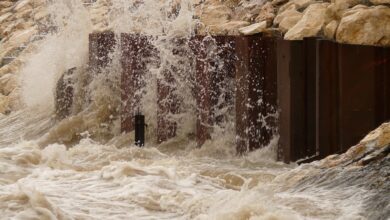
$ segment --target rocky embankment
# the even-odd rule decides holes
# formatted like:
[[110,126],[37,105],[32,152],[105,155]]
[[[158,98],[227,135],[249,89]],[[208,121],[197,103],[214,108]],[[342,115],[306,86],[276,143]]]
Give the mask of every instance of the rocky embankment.
[[278,34],[288,40],[298,40],[308,37],[318,36],[344,43],[390,46],[390,0],[335,0],[327,1],[305,0],[265,0],[233,1],[207,0],[196,7],[196,13],[200,20],[199,33],[225,34],[229,34],[233,35],[240,34],[250,35],[255,33],[264,32],[272,34]]

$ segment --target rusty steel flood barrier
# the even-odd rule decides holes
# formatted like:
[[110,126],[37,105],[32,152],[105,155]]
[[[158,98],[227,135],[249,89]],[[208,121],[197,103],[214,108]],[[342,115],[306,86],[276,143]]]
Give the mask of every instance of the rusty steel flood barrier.
[[[187,40],[177,39],[177,45],[189,44],[194,56],[194,95],[197,105],[197,118],[196,137],[199,147],[211,137],[212,127],[222,121],[221,115],[216,115],[217,110],[225,105],[235,105],[236,122],[237,152],[242,153],[266,146],[277,133],[280,137],[278,147],[278,159],[287,162],[296,161],[307,162],[345,151],[382,123],[390,119],[390,48],[356,45],[341,44],[317,38],[309,38],[299,41],[288,41],[273,37],[266,37],[259,34],[251,36],[218,36],[212,37],[196,36]],[[122,72],[121,84],[122,92],[122,108],[121,123],[123,133],[134,130],[134,114],[137,109],[145,83],[143,77],[146,71],[148,58],[158,56],[148,37],[134,34],[121,34],[120,41]],[[158,104],[157,141],[161,143],[175,136],[177,125],[173,122],[166,120],[166,115],[178,113],[180,103],[175,94],[175,83],[171,73],[176,69],[162,72],[163,78],[158,81]],[[98,73],[110,62],[110,55],[116,43],[115,35],[110,32],[90,34],[90,45],[89,66],[90,71]],[[217,99],[223,91],[225,79],[234,80],[236,89],[225,96],[225,103],[218,103]],[[217,45],[220,50],[209,50],[211,44]],[[175,50],[174,54],[184,56],[181,50]]]
[[[228,93],[222,94],[227,87],[227,80],[234,78],[235,72],[235,61],[234,50],[235,38],[227,36],[216,36],[212,37],[208,36],[194,36],[190,42],[190,46],[194,53],[195,57],[195,76],[194,95],[196,99],[197,109],[196,137],[198,147],[202,146],[206,140],[211,138],[212,129],[216,124],[220,124],[224,118],[220,115],[217,115],[218,110],[223,108],[230,103],[232,105],[232,95]],[[219,98],[222,96],[224,98],[223,103],[219,103]]]
[[291,41],[279,40],[277,45],[278,55],[278,83],[279,123],[280,140],[279,145],[279,159],[287,162],[301,160],[301,162],[307,162],[325,157],[332,154],[345,152],[348,148],[356,144],[369,132],[390,118],[389,108],[390,104],[390,73],[389,69],[390,63],[390,48],[356,45],[341,44],[321,39],[309,38],[300,41]]

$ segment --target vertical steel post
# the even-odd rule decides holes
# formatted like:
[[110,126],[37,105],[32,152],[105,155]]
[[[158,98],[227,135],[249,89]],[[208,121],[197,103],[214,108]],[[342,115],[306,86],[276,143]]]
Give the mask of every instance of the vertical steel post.
[[197,141],[199,148],[206,140],[211,138],[212,127],[217,123],[221,123],[222,117],[216,115],[216,111],[228,103],[231,97],[225,96],[226,100],[218,106],[218,102],[223,90],[226,89],[226,83],[227,78],[232,76],[234,71],[234,38],[230,36],[217,36],[211,37],[199,36],[195,36],[191,41],[190,45],[196,57],[196,62],[195,67],[196,71],[195,76],[195,94],[197,105],[197,122],[196,129]]
[[121,57],[122,72],[121,81],[122,98],[121,115],[121,132],[129,132],[134,130],[134,114],[136,109],[140,108],[140,103],[142,95],[142,89],[145,83],[143,79],[147,70],[148,59],[153,55],[153,48],[149,41],[149,37],[135,34],[121,34],[121,48],[122,52]]
[[236,76],[236,114],[237,152],[242,153],[254,150],[267,145],[275,132],[276,126],[276,42],[274,39],[263,37],[260,35],[242,36],[236,38],[236,49],[238,58]]
[[115,35],[113,32],[107,31],[108,32],[94,33],[90,34],[89,37],[89,69],[95,74],[100,72],[102,68],[106,67],[111,61],[110,55],[113,51],[116,44]]
[[375,66],[371,64],[375,61],[375,47],[369,46],[355,45],[339,44],[338,51],[338,57],[339,61],[338,65],[339,79],[339,117],[340,139],[343,152],[344,151],[356,144],[370,131],[376,128],[375,115],[376,102],[375,93]]
[[[178,68],[174,66],[169,66],[167,69],[163,70],[162,79],[159,79],[157,85],[158,94],[157,127],[157,142],[161,143],[167,140],[176,136],[177,124],[171,117],[174,115],[179,113],[179,107],[180,105],[178,97],[176,94],[177,84],[174,74],[178,72]],[[172,52],[174,56],[187,56],[185,51],[183,51],[182,46],[188,41],[185,39],[176,38],[178,39],[172,39],[172,44],[176,46]]]

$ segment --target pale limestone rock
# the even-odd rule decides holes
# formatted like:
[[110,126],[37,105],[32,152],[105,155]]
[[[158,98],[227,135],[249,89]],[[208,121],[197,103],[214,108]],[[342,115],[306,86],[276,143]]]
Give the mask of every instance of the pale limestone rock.
[[359,44],[374,45],[390,45],[390,8],[383,6],[377,6],[369,8],[362,7],[358,6],[360,7],[355,7],[349,11],[346,12],[341,20],[337,30],[336,37],[337,41],[343,43]]
[[17,86],[17,81],[15,75],[10,74],[6,74],[0,78],[0,93],[2,93],[4,95],[9,95]]
[[299,22],[295,25],[285,34],[284,38],[288,40],[300,40],[305,37],[309,37],[316,36],[323,27],[324,25],[329,19],[326,15],[327,5],[328,7],[329,3],[319,3],[317,4],[313,4],[308,7],[305,11],[303,16]]
[[239,32],[244,35],[251,35],[262,32],[267,28],[267,22],[265,21],[262,22],[253,24],[249,26],[243,27],[239,29]]
[[30,4],[34,6],[32,7],[37,7],[43,5],[47,3],[47,0],[31,0],[31,3]]
[[8,110],[9,112],[9,106],[10,102],[8,97],[1,94],[0,95],[0,114],[5,114]]
[[340,7],[345,8],[351,8],[355,6],[361,4],[363,5],[368,1],[364,0],[334,0],[334,2],[332,2]]
[[275,9],[273,5],[269,2],[268,1],[265,5],[264,4],[260,10],[259,14],[256,18],[255,21],[257,22],[261,22],[266,21],[268,25],[271,25],[273,20],[275,17]]
[[223,0],[220,2],[223,2],[223,4],[231,8],[237,7],[240,2],[240,0]]
[[9,110],[14,111],[21,109],[23,104],[22,103],[20,95],[21,95],[21,89],[18,87],[17,87],[8,95],[9,105]]
[[33,11],[33,9],[28,9],[24,10],[20,12],[16,13],[15,18],[18,19],[22,18],[27,20],[31,18],[31,15]]
[[10,13],[6,13],[0,16],[0,24],[4,22],[14,14],[12,13],[8,12]]
[[234,12],[235,12],[234,16],[232,20],[237,20],[253,22],[255,19],[261,12],[262,7],[263,7],[266,2],[265,0],[252,0],[246,1],[246,0],[240,2],[239,6],[234,8]]
[[28,8],[30,8],[31,10],[32,7],[30,3],[30,0],[21,0],[19,1],[14,5],[13,10],[16,11],[24,10]]
[[291,9],[284,11],[283,12],[278,14],[275,18],[273,22],[273,23],[277,25],[278,24],[281,22],[282,22],[282,20],[286,18],[300,16],[301,18],[303,14],[292,8]]
[[31,38],[31,37],[37,33],[37,31],[35,27],[30,27],[30,28],[17,31],[16,31],[11,35],[9,40],[11,44],[15,46],[19,46],[23,44],[28,42]]
[[[205,30],[207,34],[208,33],[216,35],[239,35],[239,33],[238,29],[246,26],[250,25],[250,23],[245,21],[231,21],[221,25],[211,25]],[[201,34],[203,34],[202,31]]]
[[290,10],[298,10],[298,6],[292,1],[289,2],[281,6],[278,11],[278,14],[280,14],[285,11]]
[[229,21],[233,14],[233,12],[229,7],[222,5],[220,5],[216,6],[212,5],[204,8],[202,15],[201,13],[200,21],[206,25],[206,26],[213,25],[219,25],[225,23]]
[[298,9],[301,9],[306,8],[310,5],[316,2],[315,0],[293,0],[293,2],[296,6],[297,4]]
[[0,4],[0,9],[7,8],[13,5],[14,4],[10,1],[1,1]]
[[36,13],[34,15],[34,19],[35,21],[39,21],[46,17],[50,16],[49,15],[48,11],[44,8],[41,9],[36,11]]
[[361,142],[362,143],[367,145],[368,144],[372,144],[377,147],[381,148],[389,144],[390,144],[390,123],[384,123],[378,128],[368,134]]
[[301,15],[303,14],[296,11],[292,11],[292,9],[290,12],[285,14],[286,15],[279,24],[279,29],[284,33],[285,33],[293,27],[299,22],[303,15]]
[[325,37],[327,37],[329,39],[333,39],[335,38],[335,34],[338,26],[338,21],[334,20],[331,21],[331,22],[327,24],[324,28],[324,33]]
[[390,5],[390,0],[370,0],[371,3],[375,5],[379,5],[386,4]]

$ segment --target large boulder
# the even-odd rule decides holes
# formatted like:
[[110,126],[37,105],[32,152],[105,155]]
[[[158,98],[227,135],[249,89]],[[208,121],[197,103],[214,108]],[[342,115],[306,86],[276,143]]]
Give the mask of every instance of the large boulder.
[[286,32],[297,24],[301,19],[303,15],[303,14],[295,10],[289,10],[284,12],[279,16],[278,14],[278,19],[274,19],[278,21],[279,21],[280,18],[279,26],[279,29],[284,33]]
[[330,3],[317,3],[309,6],[304,12],[303,16],[300,21],[295,25],[286,33],[284,38],[288,40],[300,40],[305,37],[309,37],[316,36],[322,29],[329,19],[326,14],[327,7]]
[[203,10],[201,15],[200,16],[200,20],[203,24],[207,26],[212,25],[219,25],[225,23],[226,23],[232,18],[233,12],[229,7],[222,5],[209,5],[211,6],[206,6]]
[[325,37],[329,39],[333,39],[335,38],[335,34],[338,26],[338,22],[337,20],[333,20],[327,24],[324,28],[324,33]]
[[266,4],[262,6],[258,15],[255,20],[255,21],[259,23],[265,21],[267,22],[267,25],[271,25],[273,20],[275,17],[275,9],[273,5],[269,2],[266,3]]
[[390,0],[370,0],[371,3],[375,5],[379,5],[386,4],[390,5]]
[[6,114],[9,110],[9,99],[8,97],[1,94],[0,95],[0,114]]
[[[218,25],[211,25],[206,29],[206,33],[209,33],[215,35],[239,35],[239,29],[246,26],[250,25],[250,23],[246,21],[231,21],[224,24]],[[200,32],[200,34],[205,34],[201,32]]]
[[262,22],[253,24],[249,26],[243,27],[239,29],[239,32],[244,35],[251,35],[262,32],[266,29],[267,26],[267,22],[265,21]]
[[359,44],[376,45],[390,45],[390,8],[383,6],[376,6],[371,8],[359,7],[355,7],[349,11],[345,13],[343,18],[341,20],[337,30],[336,37],[337,41],[343,43]]
[[9,95],[17,86],[17,80],[15,76],[16,75],[11,74],[7,74],[1,77],[0,78],[0,93],[4,94],[5,95]]

